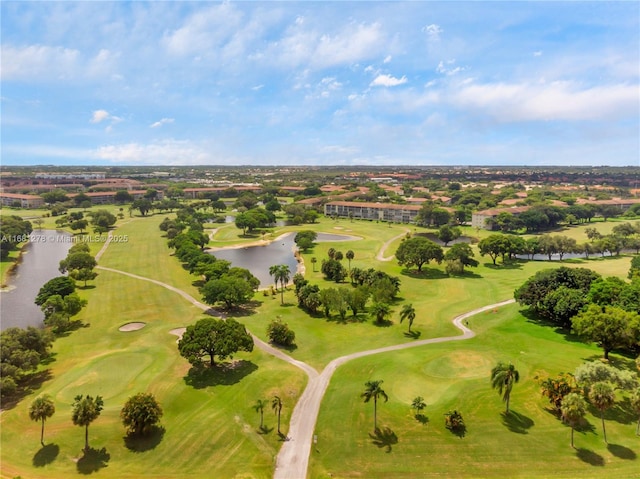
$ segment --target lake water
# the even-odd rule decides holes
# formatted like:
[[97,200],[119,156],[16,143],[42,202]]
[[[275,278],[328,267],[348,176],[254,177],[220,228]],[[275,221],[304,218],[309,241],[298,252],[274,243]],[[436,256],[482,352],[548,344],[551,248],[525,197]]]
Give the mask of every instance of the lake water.
[[[296,272],[298,264],[294,256],[295,242],[294,244],[295,233],[289,233],[281,238],[272,242],[268,245],[252,246],[237,248],[228,248],[209,252],[217,258],[232,262],[232,266],[248,269],[254,276],[260,280],[260,288],[266,288],[273,283],[273,279],[269,274],[269,268],[274,265],[286,264],[291,270],[291,279]],[[316,242],[337,241],[346,241],[353,238],[349,236],[324,233],[319,233]]]
[[68,251],[73,244],[71,240],[72,236],[64,231],[46,230],[34,230],[31,236],[33,240],[26,245],[23,253],[21,262],[11,275],[7,279],[8,288],[0,293],[0,329],[2,330],[12,327],[43,326],[44,315],[38,306],[33,303],[42,285],[51,279],[61,275],[58,269],[60,261],[66,257]]

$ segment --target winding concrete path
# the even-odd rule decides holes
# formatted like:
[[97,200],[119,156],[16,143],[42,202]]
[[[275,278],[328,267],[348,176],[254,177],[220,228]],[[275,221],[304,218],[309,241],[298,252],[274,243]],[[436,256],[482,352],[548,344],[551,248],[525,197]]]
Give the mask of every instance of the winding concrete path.
[[[301,369],[308,375],[309,381],[292,412],[287,439],[282,446],[276,460],[274,479],[306,479],[313,435],[321,403],[332,376],[338,367],[351,360],[371,355],[418,347],[438,343],[463,340],[473,338],[476,334],[463,323],[464,320],[479,313],[513,303],[515,299],[511,299],[476,309],[453,318],[453,324],[462,331],[461,335],[427,339],[357,352],[334,359],[326,366],[320,374],[311,366],[288,355],[252,334],[254,342],[260,349]],[[98,269],[153,283],[178,294],[195,306],[210,313],[211,308],[180,289],[163,282],[128,272],[97,265]],[[383,244],[376,257],[379,261],[390,261],[395,256],[383,257],[384,252],[391,243],[406,234],[407,231],[392,238]],[[96,261],[102,256],[111,241],[110,233],[106,242],[96,257]]]
[[383,261],[387,262],[392,260],[396,255],[392,255],[387,257],[383,256],[385,252],[390,245],[391,244],[398,239],[403,237],[411,230],[405,229],[403,233],[393,237],[384,243],[381,247],[377,255],[376,256],[376,260]]
[[333,360],[324,369],[320,375],[314,378],[310,377],[306,388],[295,407],[290,422],[288,440],[283,445],[277,457],[274,479],[303,479],[307,477],[307,470],[313,435],[321,402],[333,374],[338,367],[351,360],[362,357],[376,354],[412,348],[437,343],[470,339],[476,334],[464,325],[463,321],[471,316],[515,302],[514,298],[473,310],[458,316],[453,320],[453,324],[462,331],[462,335],[428,339],[353,353]]

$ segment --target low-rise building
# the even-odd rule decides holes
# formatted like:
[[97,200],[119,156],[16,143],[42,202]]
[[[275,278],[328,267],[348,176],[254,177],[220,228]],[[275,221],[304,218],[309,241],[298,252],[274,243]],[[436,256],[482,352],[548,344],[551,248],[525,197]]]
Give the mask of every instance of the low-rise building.
[[0,201],[3,206],[13,206],[19,203],[21,208],[38,208],[44,206],[44,200],[42,197],[35,195],[20,194],[14,193],[0,192]]
[[421,208],[421,205],[406,205],[386,203],[351,202],[349,201],[332,201],[324,205],[324,214],[328,216],[347,217],[357,219],[363,219],[385,221],[401,223],[409,223],[414,222]]

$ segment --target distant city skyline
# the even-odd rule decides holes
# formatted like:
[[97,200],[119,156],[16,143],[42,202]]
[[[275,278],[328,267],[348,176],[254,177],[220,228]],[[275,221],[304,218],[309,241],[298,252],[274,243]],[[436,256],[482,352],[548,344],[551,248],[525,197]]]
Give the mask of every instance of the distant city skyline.
[[1,2],[2,34],[1,160],[3,165],[346,165],[371,166],[412,165],[640,166],[640,3],[633,2],[151,2]]

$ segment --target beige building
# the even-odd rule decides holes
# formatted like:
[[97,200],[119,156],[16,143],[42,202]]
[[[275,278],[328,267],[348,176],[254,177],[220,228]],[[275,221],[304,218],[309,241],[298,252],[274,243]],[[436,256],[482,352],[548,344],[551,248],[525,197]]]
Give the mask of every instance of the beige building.
[[373,203],[342,201],[335,201],[324,204],[324,212],[325,216],[349,217],[356,219],[363,219],[385,221],[401,223],[409,223],[414,222],[421,208],[421,205],[405,205],[386,203]]
[[1,204],[4,206],[12,206],[17,203],[20,203],[20,208],[38,208],[44,206],[44,201],[42,197],[35,195],[20,194],[12,193],[8,193],[2,192],[0,195]]

